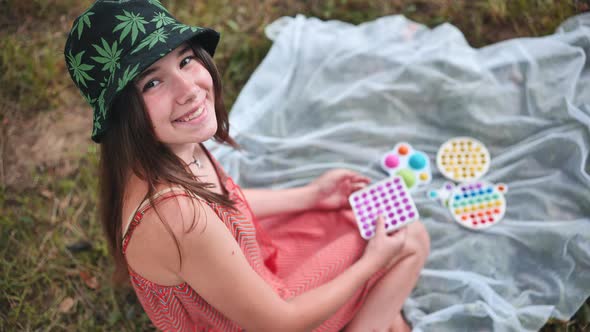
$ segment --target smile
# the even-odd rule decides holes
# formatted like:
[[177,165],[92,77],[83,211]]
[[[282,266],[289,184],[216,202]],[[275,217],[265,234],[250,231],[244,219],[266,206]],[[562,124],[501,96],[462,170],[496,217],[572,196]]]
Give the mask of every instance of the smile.
[[204,102],[200,107],[176,120],[173,121],[176,122],[188,122],[196,118],[202,114],[205,108]]

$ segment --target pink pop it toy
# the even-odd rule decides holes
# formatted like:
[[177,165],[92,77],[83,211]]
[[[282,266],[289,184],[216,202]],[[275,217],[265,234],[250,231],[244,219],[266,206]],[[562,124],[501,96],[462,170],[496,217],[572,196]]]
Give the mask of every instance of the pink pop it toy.
[[361,235],[364,239],[369,239],[374,236],[376,221],[379,215],[383,215],[387,232],[390,233],[419,219],[419,213],[401,176],[393,176],[375,183],[361,190],[355,192],[348,198],[354,212]]

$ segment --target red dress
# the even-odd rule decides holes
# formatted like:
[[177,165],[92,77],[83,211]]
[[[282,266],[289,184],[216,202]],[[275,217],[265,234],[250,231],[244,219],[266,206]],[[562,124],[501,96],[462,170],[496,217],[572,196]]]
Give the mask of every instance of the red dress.
[[[281,298],[289,299],[321,285],[333,279],[360,258],[367,242],[359,236],[357,227],[337,211],[310,211],[299,214],[269,218],[262,220],[256,219],[248,205],[241,190],[225,172],[213,157],[209,155],[223,186],[232,200],[236,202],[237,212],[214,203],[207,203],[216,213],[237,241],[252,268],[266,281]],[[239,326],[210,305],[186,283],[173,286],[163,286],[145,279],[128,266],[131,283],[145,311],[155,326],[163,331],[242,331]],[[362,287],[332,316],[313,331],[339,331],[353,318],[363,302],[369,290],[383,273],[379,273],[374,276]],[[140,225],[142,218],[152,207],[147,201],[138,210],[123,236],[123,255],[132,236],[134,229]],[[156,197],[156,203],[184,194],[180,191],[167,191]]]

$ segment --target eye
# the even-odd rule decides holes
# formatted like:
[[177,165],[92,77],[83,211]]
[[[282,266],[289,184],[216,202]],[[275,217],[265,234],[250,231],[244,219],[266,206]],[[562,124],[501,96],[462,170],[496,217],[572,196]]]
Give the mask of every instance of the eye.
[[182,68],[188,64],[195,59],[195,56],[191,56],[184,57],[180,63],[180,68]]
[[160,81],[155,79],[147,82],[144,86],[142,91],[145,92],[150,89],[153,88],[158,85]]

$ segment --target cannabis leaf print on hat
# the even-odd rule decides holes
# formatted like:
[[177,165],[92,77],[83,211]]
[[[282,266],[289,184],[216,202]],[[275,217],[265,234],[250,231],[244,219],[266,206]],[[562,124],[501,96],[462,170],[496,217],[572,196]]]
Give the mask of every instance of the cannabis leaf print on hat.
[[158,0],[131,0],[121,1],[97,0],[94,4],[74,21],[64,49],[64,58],[72,80],[93,110],[93,128],[91,137],[96,142],[100,142],[101,137],[108,131],[111,104],[121,91],[149,66],[184,42],[190,41],[199,45],[213,57],[219,38],[219,33],[211,29],[186,25],[176,20]]

